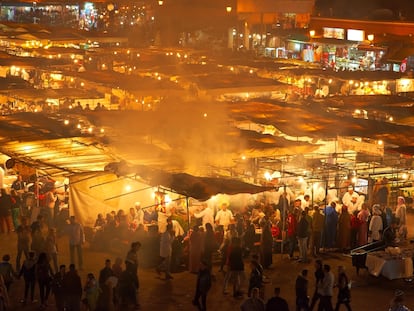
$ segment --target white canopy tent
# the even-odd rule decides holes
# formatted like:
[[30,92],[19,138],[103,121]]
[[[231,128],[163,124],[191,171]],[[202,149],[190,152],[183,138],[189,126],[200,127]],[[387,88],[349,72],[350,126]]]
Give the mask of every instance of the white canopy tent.
[[[74,215],[78,221],[84,225],[93,227],[98,214],[101,213],[104,215],[114,210],[117,211],[121,208],[127,212],[129,208],[134,206],[135,202],[139,202],[143,208],[151,206],[154,206],[154,193],[158,188],[150,186],[139,181],[134,178],[124,177],[119,177],[112,173],[104,172],[91,172],[72,175],[70,179],[69,197],[70,215]],[[180,195],[163,190],[172,200],[177,200]]]

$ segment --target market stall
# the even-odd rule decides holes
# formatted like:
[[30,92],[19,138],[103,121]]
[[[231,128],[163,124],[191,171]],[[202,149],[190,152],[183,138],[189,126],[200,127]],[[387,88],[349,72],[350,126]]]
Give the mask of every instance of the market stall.
[[236,195],[242,193],[260,193],[274,188],[259,186],[232,179],[221,178],[199,177],[182,173],[174,174],[140,165],[130,166],[123,163],[113,163],[106,167],[106,172],[93,172],[74,175],[70,177],[70,187],[69,204],[73,215],[86,226],[93,226],[98,213],[105,214],[113,210],[124,209],[134,206],[135,202],[139,201],[144,209],[154,206],[154,192],[158,191],[159,187],[169,196],[169,202],[175,202],[181,199],[192,198],[201,201],[206,201],[215,195],[220,194]]
[[414,249],[410,248],[406,249],[406,248],[401,249],[398,247],[390,247],[384,250],[372,252],[367,254],[366,262],[366,266],[371,275],[377,276],[381,275],[385,277],[390,280],[402,278],[412,278],[413,274],[413,262],[412,258]]

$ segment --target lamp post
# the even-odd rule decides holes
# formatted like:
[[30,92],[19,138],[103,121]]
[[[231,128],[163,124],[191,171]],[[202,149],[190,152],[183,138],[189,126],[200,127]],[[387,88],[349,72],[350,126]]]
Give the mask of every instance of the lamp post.
[[368,42],[369,40],[370,45],[372,45],[375,37],[374,34],[370,34],[367,36]]
[[163,13],[164,13],[166,4],[164,0],[155,0],[154,8],[154,16],[152,16],[153,37],[154,45],[162,45],[163,40],[165,40],[164,36],[165,34],[165,29],[169,28],[167,27],[166,26],[167,22],[167,18],[166,17]]
[[114,19],[115,9],[115,5],[112,3],[108,3],[107,7],[108,15],[108,21],[107,28],[111,29],[114,25],[115,24]]
[[235,48],[235,39],[237,35],[237,32],[234,27],[232,18],[232,14],[233,8],[231,5],[227,5],[225,8],[227,17],[229,21],[229,24],[227,32],[228,32],[228,48],[234,50]]

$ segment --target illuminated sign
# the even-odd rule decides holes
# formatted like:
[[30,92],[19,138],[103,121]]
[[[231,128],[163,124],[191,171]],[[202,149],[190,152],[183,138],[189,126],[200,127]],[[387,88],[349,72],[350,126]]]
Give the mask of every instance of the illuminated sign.
[[360,41],[360,42],[364,41],[365,37],[365,32],[362,30],[348,29],[347,32],[347,39],[351,41]]
[[406,72],[407,68],[407,58],[406,58],[401,62],[400,71],[401,72],[403,73]]
[[355,184],[354,188],[358,193],[362,193],[367,194],[368,192],[368,181],[369,180],[365,179],[358,178]]
[[332,28],[324,27],[323,30],[323,37],[326,38],[345,39],[345,30],[340,28]]
[[397,79],[396,82],[396,92],[399,93],[410,92],[414,92],[414,79],[410,79],[404,78],[402,79]]

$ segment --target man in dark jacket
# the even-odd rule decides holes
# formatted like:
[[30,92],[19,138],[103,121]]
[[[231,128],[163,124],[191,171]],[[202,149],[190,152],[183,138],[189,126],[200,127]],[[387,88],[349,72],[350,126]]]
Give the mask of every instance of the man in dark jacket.
[[24,304],[27,302],[28,295],[30,289],[30,295],[31,301],[33,304],[34,298],[34,292],[36,280],[35,269],[36,263],[35,254],[32,250],[31,252],[30,250],[28,258],[24,261],[23,265],[20,270],[18,277],[19,277],[23,276],[25,284],[24,298],[20,302]]
[[51,288],[55,298],[56,309],[59,311],[63,311],[65,310],[64,291],[64,285],[63,283],[66,272],[66,266],[64,265],[60,265],[59,270],[54,276],[52,281]]
[[289,311],[289,308],[286,300],[285,299],[280,297],[280,288],[278,287],[277,286],[274,290],[274,296],[268,300],[268,301],[266,305],[265,311],[271,311],[275,310],[280,311]]
[[[200,269],[198,273],[197,279],[195,296],[193,300],[193,305],[197,306],[199,310],[205,311],[206,309],[206,304],[207,294],[211,287],[211,276],[210,269],[207,262],[204,259],[200,264]],[[201,304],[200,301],[200,297],[201,299]]]
[[241,247],[241,240],[235,236],[231,241],[229,254],[228,259],[228,264],[229,270],[226,274],[223,287],[223,293],[227,295],[227,285],[230,280],[233,285],[233,296],[241,299],[242,295],[240,291],[240,286],[241,278],[244,272],[243,251]]
[[395,246],[396,244],[396,230],[398,227],[398,220],[394,218],[393,218],[391,222],[390,226],[386,227],[384,231],[383,232],[383,243],[384,243],[386,247],[391,246]]
[[101,289],[105,284],[108,278],[114,275],[112,268],[111,261],[110,259],[106,259],[105,262],[105,267],[100,271],[99,278],[99,283]]
[[136,277],[136,274],[134,270],[130,265],[121,273],[119,280],[119,292],[120,304],[121,310],[128,310],[128,308],[134,307],[138,310],[139,306],[136,293],[137,289],[135,281]]
[[81,279],[77,272],[74,264],[70,264],[68,273],[66,273],[63,279],[63,285],[64,299],[67,305],[68,310],[75,311],[80,311],[81,306],[82,288]]
[[312,311],[317,302],[320,298],[320,296],[318,292],[318,285],[321,283],[324,276],[323,265],[322,261],[318,259],[318,260],[315,261],[315,270],[314,274],[315,280],[315,288],[314,292],[310,306],[310,310]]
[[307,274],[308,276],[308,270],[304,269],[301,274],[297,277],[295,286],[296,292],[296,310],[299,311],[308,311],[309,309],[309,301],[307,293],[308,285]]
[[251,271],[249,280],[248,297],[251,297],[251,290],[252,292],[253,288],[257,288],[260,290],[262,289],[263,283],[263,276],[261,270],[260,272],[259,263],[256,261],[252,260],[251,263]]
[[307,250],[308,252],[307,246],[309,229],[309,225],[307,220],[306,219],[306,212],[302,210],[300,219],[297,228],[297,235],[298,243],[299,247],[300,257],[299,261],[302,262],[306,263],[307,261]]
[[8,233],[12,232],[13,228],[12,219],[12,201],[11,196],[5,191],[7,190],[3,188],[1,189],[0,190],[0,227],[1,233]]

